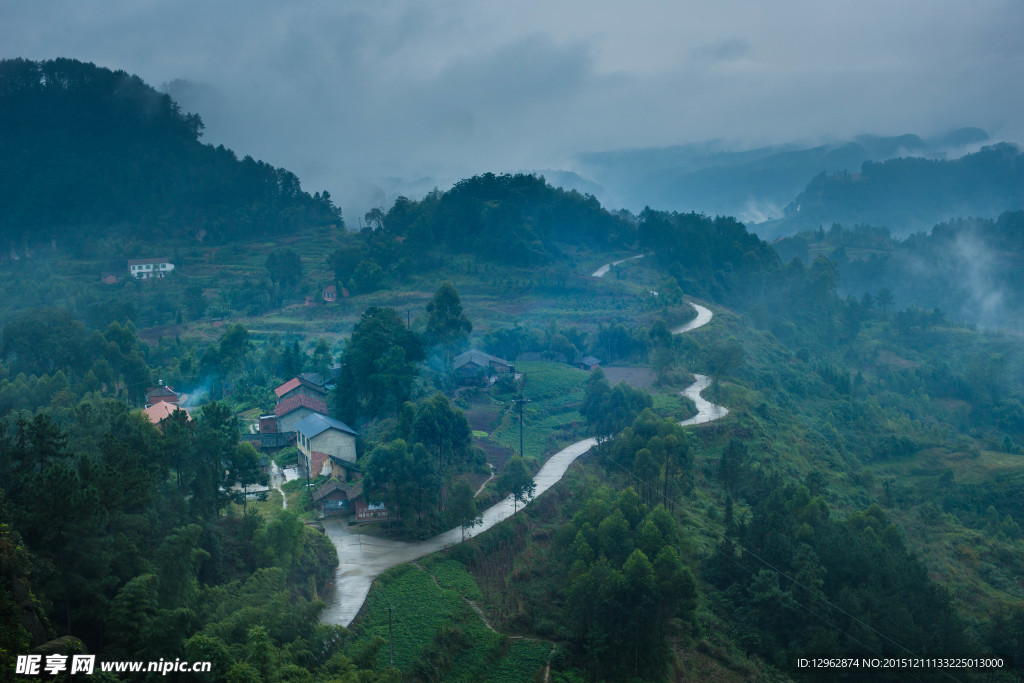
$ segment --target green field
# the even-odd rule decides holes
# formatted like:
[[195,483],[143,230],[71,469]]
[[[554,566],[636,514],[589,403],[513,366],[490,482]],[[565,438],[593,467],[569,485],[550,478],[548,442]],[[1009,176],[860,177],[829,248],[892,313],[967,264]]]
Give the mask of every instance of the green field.
[[[466,600],[480,600],[482,596],[476,584],[460,563],[436,557],[417,564],[399,566],[385,573],[375,582],[355,631],[355,647],[363,646],[376,637],[389,639],[388,608],[391,612],[395,666],[407,676],[435,680],[476,682],[481,681],[500,682],[533,681],[536,673],[545,667],[552,649],[551,642],[502,635],[492,630]],[[377,653],[376,665],[379,670],[389,664],[390,650],[385,644]]]
[[[586,425],[577,408],[583,401],[585,384],[589,376],[586,372],[563,363],[540,361],[522,361],[517,363],[517,370],[524,374],[523,394],[530,402],[525,405],[523,412],[523,434],[524,456],[542,462],[547,456],[568,444],[586,436]],[[518,452],[520,440],[518,411],[510,407],[505,413],[500,423],[491,434],[491,439]]]

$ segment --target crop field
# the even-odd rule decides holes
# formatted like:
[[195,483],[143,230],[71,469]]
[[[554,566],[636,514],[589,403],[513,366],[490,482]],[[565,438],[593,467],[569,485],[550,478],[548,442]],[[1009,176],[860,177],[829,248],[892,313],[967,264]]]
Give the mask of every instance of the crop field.
[[[524,395],[530,402],[526,404],[523,411],[524,419],[523,434],[524,456],[541,461],[548,455],[571,442],[585,436],[585,426],[583,418],[577,410],[583,399],[588,373],[563,363],[539,361],[520,361],[516,368],[524,374]],[[518,411],[511,409],[506,411],[502,419],[491,434],[491,439],[513,450],[518,454],[520,437]]]
[[[395,666],[406,674],[431,680],[512,682],[534,680],[535,673],[544,667],[552,648],[549,642],[504,636],[488,628],[482,618],[463,598],[480,599],[480,589],[458,561],[436,558],[418,565],[402,565],[382,575],[369,594],[363,616],[358,624],[356,646],[378,637],[388,640],[388,607],[391,611]],[[378,669],[388,666],[390,652],[386,644],[377,653],[376,665]]]

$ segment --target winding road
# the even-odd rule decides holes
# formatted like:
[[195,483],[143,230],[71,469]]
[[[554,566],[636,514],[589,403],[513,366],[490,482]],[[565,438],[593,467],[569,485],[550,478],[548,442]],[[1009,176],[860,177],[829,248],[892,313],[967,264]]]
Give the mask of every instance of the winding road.
[[597,269],[591,276],[599,279],[609,272],[611,268],[626,262],[643,258],[647,255],[645,254],[640,254],[606,264]]
[[[322,623],[348,626],[361,609],[374,579],[383,572],[399,564],[410,562],[461,542],[463,530],[455,528],[422,542],[405,542],[355,533],[344,520],[333,518],[324,521],[325,532],[336,548],[339,559],[332,590],[323,598],[328,605],[321,616]],[[597,444],[597,439],[589,438],[569,445],[550,457],[534,477],[536,486],[534,500],[559,481],[573,462]],[[693,400],[698,411],[696,415],[679,423],[683,426],[702,424],[722,418],[729,412],[726,408],[710,403],[699,394],[710,385],[710,378],[694,374],[695,382],[680,393]],[[480,533],[514,515],[514,499],[510,496],[483,512],[481,525],[474,532]],[[672,330],[676,333],[685,333],[707,324],[712,318],[712,311],[702,306],[690,303],[698,313],[694,319]],[[644,256],[639,255],[602,266],[592,276],[601,277],[615,265]]]

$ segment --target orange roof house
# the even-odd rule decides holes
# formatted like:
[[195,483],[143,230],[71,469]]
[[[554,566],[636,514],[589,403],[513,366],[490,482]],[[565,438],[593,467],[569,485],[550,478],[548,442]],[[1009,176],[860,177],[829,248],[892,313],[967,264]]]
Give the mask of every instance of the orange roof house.
[[188,422],[192,419],[188,411],[172,403],[165,401],[160,401],[142,410],[152,423],[158,425],[164,420],[171,416],[175,412],[179,410],[185,412]]

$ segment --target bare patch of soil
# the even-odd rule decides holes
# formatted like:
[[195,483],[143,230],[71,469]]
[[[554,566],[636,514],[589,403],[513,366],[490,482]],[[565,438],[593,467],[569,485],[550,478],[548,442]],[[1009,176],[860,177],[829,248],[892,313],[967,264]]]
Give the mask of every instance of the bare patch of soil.
[[507,462],[515,453],[513,450],[491,441],[488,439],[474,438],[474,445],[478,446],[484,450],[487,456],[487,461],[493,465],[496,473],[500,474],[503,470]]
[[496,406],[489,403],[477,402],[467,409],[463,411],[470,425],[471,429],[478,431],[491,432],[497,422],[500,412],[500,406]]
[[166,337],[176,337],[180,335],[185,327],[181,325],[166,325],[164,326],[146,328],[138,330],[137,334],[140,339],[151,345],[158,345],[161,338]]
[[882,362],[894,367],[903,368],[911,368],[918,367],[920,364],[908,359],[903,358],[887,350],[881,350],[878,355],[878,359]]
[[624,382],[632,387],[640,389],[648,389],[652,387],[657,378],[655,373],[649,368],[643,367],[620,367],[610,366],[606,367],[602,366],[603,371],[610,384],[614,386],[620,382]]

